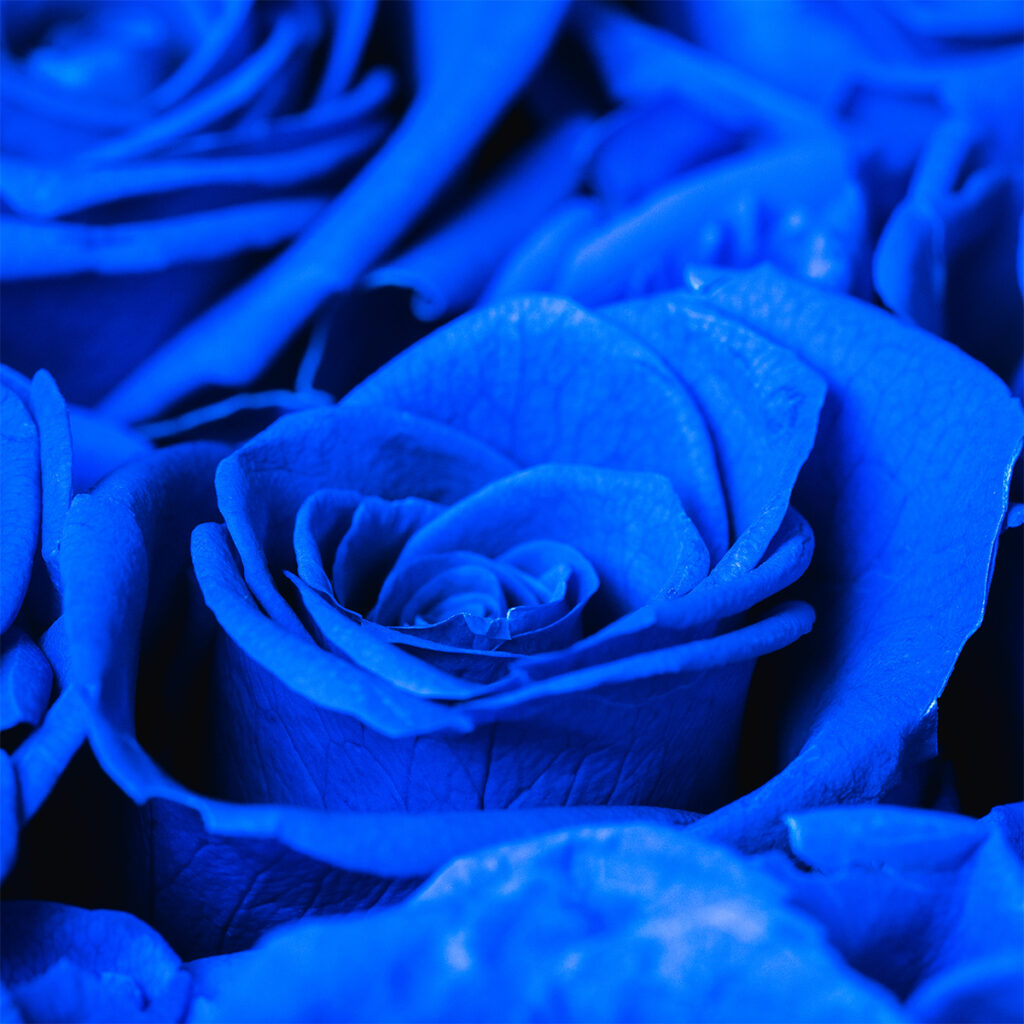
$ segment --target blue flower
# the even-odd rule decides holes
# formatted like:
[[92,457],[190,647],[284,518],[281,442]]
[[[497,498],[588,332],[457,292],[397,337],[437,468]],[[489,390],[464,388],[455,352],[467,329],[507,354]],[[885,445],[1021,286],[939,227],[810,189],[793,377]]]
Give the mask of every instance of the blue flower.
[[[979,623],[1021,430],[1021,409],[991,373],[953,348],[882,312],[763,271],[706,279],[697,290],[590,312],[563,300],[526,300],[472,314],[416,345],[335,406],[286,417],[231,455],[214,445],[175,446],[119,472],[73,505],[60,554],[74,680],[91,696],[91,743],[104,769],[143,810],[142,876],[158,928],[190,955],[248,946],[265,928],[297,917],[396,899],[455,854],[572,822],[634,818],[682,823],[705,811],[694,831],[755,850],[784,841],[783,814],[837,799],[877,799],[909,780],[934,741],[934,706],[962,644]],[[193,574],[183,572],[182,556],[194,525]],[[752,666],[762,654],[753,693],[746,699]],[[769,781],[738,801],[742,785]]]
[[72,494],[90,486],[119,465],[148,450],[145,440],[65,403],[51,376],[42,370],[30,381],[5,366],[0,368],[4,472],[0,492],[0,561],[3,571],[0,611],[0,723],[4,744],[0,757],[0,841],[0,875],[6,876],[16,858],[20,828],[33,818],[84,739],[86,724],[81,702],[67,685],[67,650],[61,608],[60,542]]
[[[367,276],[367,285],[412,288],[412,309],[422,319],[437,320],[476,302],[536,291],[555,292],[592,306],[682,286],[693,263],[747,268],[768,260],[784,271],[831,289],[870,295],[871,235],[867,198],[858,176],[860,154],[835,119],[731,66],[710,54],[609,5],[579,5],[569,22],[570,35],[593,67],[595,84],[585,95],[579,79],[554,63],[545,67],[529,89],[530,100],[544,129],[453,215]],[[471,248],[476,258],[467,262],[462,255]]]
[[3,586],[0,610],[0,728],[4,733],[4,749],[0,753],[0,874],[6,875],[15,861],[20,828],[31,819],[86,736],[84,712],[74,693],[64,692],[66,655],[59,599],[59,542],[72,493],[71,440],[67,410],[51,376],[42,371],[30,382],[4,367],[1,375],[4,478],[0,495],[0,537],[2,541]]
[[409,1020],[548,1021],[907,1021],[1014,1022],[1021,1016],[1020,936],[1024,921],[1019,853],[1020,806],[1001,808],[982,822],[948,814],[893,807],[828,807],[789,818],[787,853],[750,858],[696,838],[690,830],[634,825],[569,830],[481,851],[447,865],[401,907],[286,925],[268,934],[251,950],[183,963],[156,934],[130,915],[31,902],[7,904],[2,925],[6,955],[0,979],[14,1012],[30,1020],[347,1021]]
[[1024,96],[1019,86],[1024,69],[1024,16],[1017,4],[971,2],[848,4],[814,4],[788,1],[768,5],[736,4],[653,5],[654,17],[683,15],[677,27],[697,43],[769,83],[803,97],[843,121],[863,152],[863,175],[873,207],[872,218],[882,229],[873,258],[872,278],[877,295],[894,312],[957,343],[1008,378],[1020,356],[1019,338],[1024,327],[1020,298],[1014,287],[1014,258],[1022,199]]
[[665,29],[609,5],[579,5],[567,26],[579,53],[545,67],[527,92],[543,131],[449,217],[367,275],[366,284],[412,289],[412,310],[424,320],[439,320],[480,301],[536,291],[555,292],[593,306],[684,285],[689,265],[749,267],[766,260],[790,275],[881,302],[908,321],[954,341],[1008,379],[1019,358],[1022,312],[1013,271],[1022,198],[1022,18],[1013,4],[949,4],[659,3],[639,9]]
[[[327,297],[350,287],[364,269],[406,231],[482,138],[541,56],[562,16],[562,3],[490,6],[411,4],[398,12],[401,39],[391,43],[414,50],[406,81],[385,69],[362,70],[376,9],[373,3],[64,4],[7,3],[3,21],[3,202],[3,306],[6,360],[25,373],[46,365],[72,401],[102,407],[120,421],[150,418],[203,392],[250,385],[273,365],[291,338]],[[479,52],[493,35],[503,38],[502,57],[470,68],[460,59],[464,51]],[[399,87],[413,97],[396,125],[391,106]]]

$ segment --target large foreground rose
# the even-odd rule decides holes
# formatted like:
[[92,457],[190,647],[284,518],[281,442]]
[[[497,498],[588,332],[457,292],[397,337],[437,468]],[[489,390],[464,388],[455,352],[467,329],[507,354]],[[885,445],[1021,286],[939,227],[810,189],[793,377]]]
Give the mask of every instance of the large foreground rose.
[[[378,17],[374,3],[303,3],[12,3],[3,12],[2,254],[4,358],[24,373],[49,368],[71,401],[103,407],[120,420],[146,419],[211,388],[247,387],[262,376],[324,298],[347,287],[413,224],[485,135],[549,45],[564,4],[392,4]],[[382,58],[396,67],[364,67]]]
[[[579,819],[649,817],[678,822],[713,811],[692,828],[752,849],[781,841],[783,813],[818,803],[883,797],[921,756],[934,703],[965,639],[979,624],[1021,429],[1021,409],[992,374],[952,347],[853,300],[831,297],[766,270],[705,281],[694,291],[589,312],[564,300],[529,299],[471,315],[409,350],[334,407],[284,418],[227,459],[214,446],[175,447],[119,473],[73,506],[60,553],[73,676],[92,704],[91,741],[103,768],[144,809],[135,869],[151,917],[178,949],[195,954],[242,947],[272,923],[396,897],[457,852]],[[740,732],[753,660],[762,655],[749,747],[773,739],[775,778],[739,801]],[[180,570],[192,525],[219,517],[193,533],[194,579]],[[201,610],[196,582],[216,621]]]

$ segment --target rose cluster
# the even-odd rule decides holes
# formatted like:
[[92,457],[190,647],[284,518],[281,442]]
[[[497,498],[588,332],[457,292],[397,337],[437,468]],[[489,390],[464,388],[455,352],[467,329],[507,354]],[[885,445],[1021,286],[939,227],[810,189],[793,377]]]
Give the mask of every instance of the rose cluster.
[[1024,1018],[1020,522],[1024,17],[1014,3],[567,3],[554,0],[5,3],[1,9],[0,298],[3,330],[0,1015],[6,1021],[1015,1021]]

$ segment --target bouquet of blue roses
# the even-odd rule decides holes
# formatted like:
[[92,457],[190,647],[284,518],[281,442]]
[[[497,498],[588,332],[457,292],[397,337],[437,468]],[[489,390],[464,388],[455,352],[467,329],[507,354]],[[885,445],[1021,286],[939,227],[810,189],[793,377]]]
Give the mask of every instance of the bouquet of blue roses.
[[1024,1021],[1024,738],[1020,522],[1024,17],[1018,3],[580,2],[501,0],[11,3],[0,6],[0,326],[3,362],[0,714],[0,1019],[7,1021]]

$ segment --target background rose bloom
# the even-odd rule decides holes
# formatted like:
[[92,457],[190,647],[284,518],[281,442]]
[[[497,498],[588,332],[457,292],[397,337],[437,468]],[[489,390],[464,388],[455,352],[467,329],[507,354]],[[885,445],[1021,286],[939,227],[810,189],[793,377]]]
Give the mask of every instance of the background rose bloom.
[[1024,99],[1020,86],[1024,65],[1024,14],[1018,5],[998,2],[876,3],[817,4],[794,0],[756,6],[735,3],[651,4],[649,13],[730,62],[842,119],[870,154],[865,173],[880,235],[873,262],[873,283],[880,298],[892,311],[957,343],[1007,378],[1019,359],[1023,309],[1014,283],[1024,161]]
[[[119,420],[149,418],[207,388],[249,386],[273,365],[292,336],[330,293],[344,289],[410,226],[482,138],[543,52],[561,16],[562,4],[413,5],[389,7],[378,19],[373,3],[147,3],[16,3],[5,6],[3,29],[3,300],[5,359],[23,371],[49,366],[72,401],[103,407]],[[400,74],[366,65],[406,47]],[[485,61],[464,59],[500,36],[503,45]],[[393,115],[396,98],[408,101],[400,119]]]
[[119,463],[146,450],[145,442],[77,411],[71,416],[51,376],[42,370],[30,381],[4,366],[0,370],[2,395],[3,471],[0,493],[0,561],[3,567],[3,585],[0,594],[0,729],[3,733],[3,749],[0,753],[0,805],[2,846],[0,873],[5,877],[16,859],[20,828],[34,816],[85,737],[85,718],[78,696],[66,690],[66,652],[60,601],[59,545],[73,491],[87,487]]
[[[75,677],[93,704],[92,743],[103,768],[144,810],[137,874],[151,918],[178,948],[191,954],[243,947],[273,923],[397,897],[457,852],[593,816],[688,820],[687,811],[713,811],[693,829],[753,849],[782,841],[782,813],[836,799],[879,799],[926,758],[934,703],[966,638],[978,625],[1022,425],[1020,409],[990,372],[936,338],[901,327],[887,314],[762,271],[707,281],[699,291],[589,313],[564,302],[528,302],[472,315],[401,356],[336,407],[285,418],[225,461],[212,446],[175,447],[119,473],[75,504],[62,546],[64,595]],[[807,600],[819,619],[813,635],[762,661],[739,737],[751,660],[807,630],[809,615]],[[195,579],[180,568],[191,526],[219,514],[227,526],[205,525],[194,536]],[[811,569],[780,603],[759,604],[794,583],[808,563],[810,538],[804,514],[818,545]],[[196,579],[218,622],[201,611]]]
[[[611,5],[580,5],[568,22],[562,50],[556,50],[526,91],[526,102],[545,132],[448,220],[367,276],[368,285],[413,288],[413,311],[433,321],[463,309],[484,293],[488,298],[550,290],[592,305],[680,286],[693,263],[746,267],[765,261],[829,288],[870,294],[870,243],[867,201],[857,175],[859,155],[836,122],[805,102],[774,89],[700,49]],[[477,259],[459,259],[470,241]]]
[[6,904],[3,918],[5,1019],[79,1020],[86,1019],[219,1021],[364,1020],[777,1020],[781,1021],[1020,1020],[1021,1009],[1019,938],[1024,917],[1019,858],[1010,845],[1020,826],[1020,806],[1001,808],[984,821],[897,807],[834,807],[798,814],[788,820],[787,851],[804,865],[802,869],[779,853],[753,859],[699,840],[689,831],[637,825],[571,830],[469,855],[449,865],[401,907],[275,928],[252,950],[184,963],[142,922],[126,914],[28,902]]
[[[957,343],[1007,377],[1020,359],[1021,304],[1014,277],[1021,204],[1023,29],[1020,7],[997,3],[980,14],[978,5],[781,3],[655,3],[639,11],[664,29],[610,4],[574,8],[564,40],[526,92],[530,107],[548,134],[453,215],[369,275],[367,283],[411,288],[416,315],[435,321],[478,301],[542,289],[596,304],[685,285],[687,268],[695,263],[745,268],[767,260],[791,275],[882,302],[904,318]],[[462,260],[469,239],[477,259]]]
[[32,817],[85,737],[85,719],[75,694],[65,693],[53,701],[55,665],[64,668],[63,632],[59,617],[59,540],[71,495],[71,446],[66,407],[51,377],[41,372],[31,383],[4,368],[2,377],[4,474],[0,502],[3,574],[0,670],[0,726],[4,733],[4,749],[0,754],[2,808],[2,853],[0,869],[5,876],[15,861],[20,826]]

